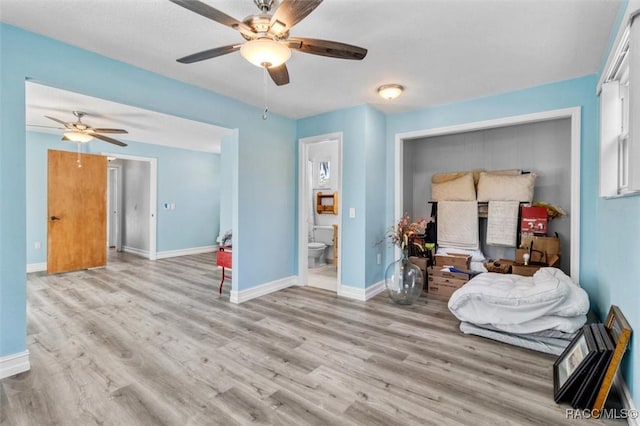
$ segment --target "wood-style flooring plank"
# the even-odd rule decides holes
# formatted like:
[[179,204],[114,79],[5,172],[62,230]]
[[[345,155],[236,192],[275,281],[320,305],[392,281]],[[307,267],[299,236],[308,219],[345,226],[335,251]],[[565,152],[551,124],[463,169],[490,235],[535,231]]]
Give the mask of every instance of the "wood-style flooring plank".
[[237,305],[229,303],[230,283],[225,285],[221,296],[217,290],[222,271],[215,266],[215,252],[151,261],[127,254],[112,252],[106,268],[52,275],[33,273],[27,276],[27,339],[32,370],[0,381],[0,425],[247,425],[515,425],[612,424],[604,421],[567,420],[564,412],[570,406],[555,404],[552,397],[551,356],[464,334],[444,302],[423,297],[414,306],[396,306],[382,294],[364,303],[339,297],[334,293],[312,288],[293,287]]

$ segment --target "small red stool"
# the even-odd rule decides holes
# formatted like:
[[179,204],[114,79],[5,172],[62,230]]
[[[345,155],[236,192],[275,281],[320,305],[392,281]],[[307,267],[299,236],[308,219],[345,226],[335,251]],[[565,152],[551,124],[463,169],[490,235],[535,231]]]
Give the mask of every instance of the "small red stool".
[[219,285],[219,293],[221,294],[225,278],[233,278],[230,276],[225,275],[225,268],[232,268],[232,246],[221,246],[217,254],[216,261],[216,265],[222,267],[222,277],[221,281]]

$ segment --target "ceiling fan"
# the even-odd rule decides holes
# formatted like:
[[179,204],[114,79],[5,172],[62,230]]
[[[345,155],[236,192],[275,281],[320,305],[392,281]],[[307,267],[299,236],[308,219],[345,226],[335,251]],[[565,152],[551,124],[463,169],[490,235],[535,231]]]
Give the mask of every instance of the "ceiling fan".
[[178,62],[187,64],[217,57],[240,50],[241,55],[254,65],[265,68],[276,85],[281,86],[289,83],[289,75],[285,62],[291,57],[291,49],[310,54],[342,59],[361,60],[367,55],[367,49],[339,42],[308,38],[289,37],[290,29],[313,11],[323,0],[283,0],[272,14],[271,10],[275,0],[254,0],[255,5],[260,9],[260,13],[251,15],[240,21],[198,0],[169,0],[191,11],[238,31],[247,41],[243,43],[224,46],[203,51],[177,59]]
[[123,147],[127,147],[127,144],[113,138],[106,136],[100,133],[123,134],[129,133],[126,130],[110,128],[94,128],[82,122],[82,118],[87,114],[80,111],[72,111],[73,115],[78,118],[76,122],[68,122],[49,116],[44,116],[47,118],[63,125],[65,131],[61,140],[75,142],[79,144],[88,142],[94,138]]

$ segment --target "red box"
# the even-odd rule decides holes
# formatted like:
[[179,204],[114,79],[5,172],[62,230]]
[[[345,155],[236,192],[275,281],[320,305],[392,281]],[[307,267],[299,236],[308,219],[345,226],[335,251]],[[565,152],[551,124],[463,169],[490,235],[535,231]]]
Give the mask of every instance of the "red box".
[[531,207],[523,206],[521,214],[521,233],[538,234],[546,234],[548,221],[547,211],[545,207]]

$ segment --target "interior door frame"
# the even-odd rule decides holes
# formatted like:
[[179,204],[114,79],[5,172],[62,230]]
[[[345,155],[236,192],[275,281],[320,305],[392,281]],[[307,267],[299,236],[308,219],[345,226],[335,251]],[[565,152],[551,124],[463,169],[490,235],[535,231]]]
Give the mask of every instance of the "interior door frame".
[[[102,155],[118,159],[127,160],[140,161],[149,163],[150,176],[149,213],[149,245],[148,260],[157,260],[157,159],[152,157],[147,157],[121,154],[119,153],[114,153],[102,152]],[[122,194],[122,189],[119,193]]]
[[551,110],[521,115],[499,118],[495,119],[403,133],[395,134],[394,155],[394,216],[396,221],[403,213],[403,176],[404,144],[405,140],[467,132],[523,124],[569,118],[571,123],[570,147],[571,179],[570,185],[571,191],[571,224],[570,276],[574,282],[579,283],[580,261],[580,188],[581,171],[580,167],[581,149],[581,107],[577,106],[563,109]]
[[[338,171],[339,181],[337,186],[338,194],[342,194],[343,177],[343,133],[341,132],[327,134],[303,138],[299,138],[298,173],[298,280],[297,285],[302,286],[308,285],[308,235],[309,231],[308,226],[307,217],[309,213],[309,203],[306,183],[309,178],[307,170],[307,165],[309,146],[315,143],[330,141],[337,141],[338,145],[338,156],[339,166]],[[341,275],[343,250],[342,237],[343,227],[342,218],[343,202],[338,202],[338,241],[337,276],[336,291],[339,295],[341,291]]]
[[[123,201],[122,196],[123,187],[122,178],[122,165],[118,164],[112,164],[108,162],[107,171],[108,169],[109,174],[111,170],[115,170],[115,182],[114,189],[116,193],[114,197],[116,201],[115,236],[115,247],[116,251],[122,251],[122,205]],[[107,222],[108,226],[107,239],[107,245],[109,246],[111,227],[113,222],[110,218],[112,217],[111,212],[113,207],[110,203],[111,195],[112,194],[108,193],[108,206],[109,210],[107,213]],[[110,179],[108,176],[108,191],[111,191]]]

